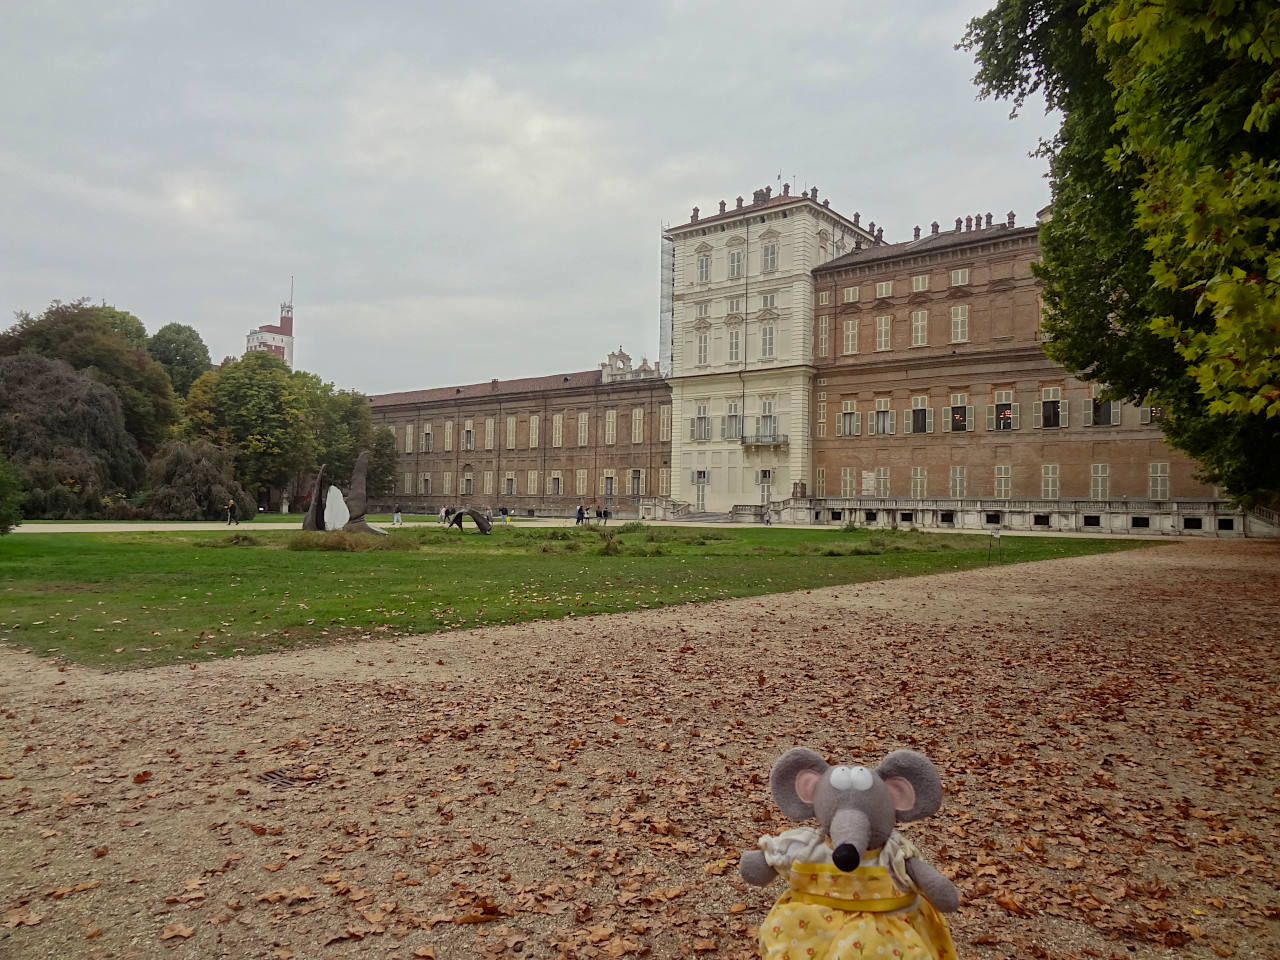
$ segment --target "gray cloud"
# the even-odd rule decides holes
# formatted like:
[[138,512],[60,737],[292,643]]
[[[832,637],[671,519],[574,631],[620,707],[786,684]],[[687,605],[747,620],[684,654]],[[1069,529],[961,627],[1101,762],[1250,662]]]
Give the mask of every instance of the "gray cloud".
[[172,320],[197,326],[215,357],[242,352],[247,329],[271,321],[296,274],[297,363],[339,384],[374,392],[593,367],[614,346],[656,354],[659,226],[782,178],[820,187],[836,209],[878,221],[889,239],[908,236],[912,226],[978,212],[1016,210],[1024,223],[1049,199],[1042,162],[1026,154],[1053,126],[1033,108],[1011,123],[1007,105],[975,101],[971,61],[952,47],[982,2],[798,3],[785,7],[726,2],[382,4],[296,3],[31,3],[12,13],[0,43],[0,205],[9,228],[0,237],[0,308],[39,310],[52,298],[100,297],[138,314],[152,330]]

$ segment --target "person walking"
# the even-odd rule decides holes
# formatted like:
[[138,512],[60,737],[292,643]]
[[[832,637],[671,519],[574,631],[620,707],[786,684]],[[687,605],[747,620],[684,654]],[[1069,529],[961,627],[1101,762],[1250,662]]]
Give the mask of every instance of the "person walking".
[[581,525],[584,523],[585,515],[585,510],[583,505],[579,504],[576,510],[575,519],[575,525]]
[[398,503],[394,505],[393,516],[393,526],[398,527],[403,526],[401,507]]
[[226,508],[227,525],[240,524],[237,516],[238,510],[235,500],[232,498],[228,500]]

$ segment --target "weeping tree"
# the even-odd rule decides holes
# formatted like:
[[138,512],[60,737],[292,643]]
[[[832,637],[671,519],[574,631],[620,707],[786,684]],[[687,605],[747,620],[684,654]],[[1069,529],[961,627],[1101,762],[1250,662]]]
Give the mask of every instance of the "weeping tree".
[[29,518],[69,519],[102,517],[124,508],[123,500],[137,490],[146,464],[127,428],[117,392],[63,362],[30,353],[0,357],[0,429],[0,452],[20,473],[25,494],[24,513]]
[[164,445],[148,464],[146,471],[147,488],[142,501],[152,518],[160,520],[214,520],[223,518],[228,500],[235,500],[240,518],[251,519],[255,516],[255,502],[234,478],[234,453],[205,440],[188,441],[172,441]]
[[9,533],[22,519],[22,503],[25,498],[21,474],[0,454],[0,535]]

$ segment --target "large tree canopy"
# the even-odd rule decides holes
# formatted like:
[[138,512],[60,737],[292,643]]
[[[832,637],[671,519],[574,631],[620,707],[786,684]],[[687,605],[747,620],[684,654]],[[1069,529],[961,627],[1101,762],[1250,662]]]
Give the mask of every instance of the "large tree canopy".
[[167,443],[147,465],[147,487],[145,505],[152,518],[162,520],[215,520],[223,517],[228,500],[235,499],[240,518],[252,518],[256,513],[256,504],[234,478],[234,456],[232,451],[215,445],[206,440],[196,440],[191,442],[173,441]]
[[147,341],[146,348],[149,355],[166,369],[174,390],[183,396],[187,395],[193,382],[212,367],[207,347],[194,327],[177,323],[169,323],[162,327]]
[[1018,106],[1038,90],[1064,117],[1058,136],[1040,148],[1050,161],[1052,218],[1040,228],[1048,355],[1077,374],[1107,384],[1114,395],[1164,408],[1163,428],[1170,441],[1202,462],[1205,477],[1248,503],[1280,497],[1280,267],[1276,243],[1280,222],[1280,166],[1272,127],[1280,110],[1275,57],[1280,53],[1280,9],[1273,3],[1118,0],[1002,0],[989,13],[972,21],[961,45],[975,51],[981,93],[1009,98]]
[[21,475],[7,460],[4,456],[0,454],[0,535],[9,533],[22,519],[21,507],[25,497]]
[[145,463],[131,435],[127,432],[118,396],[110,388],[62,362],[34,354],[0,357],[0,408],[6,412],[0,419],[0,453],[20,471],[26,493],[24,512],[27,517],[60,518],[98,517],[104,514],[114,502],[132,493],[139,485]]
[[29,352],[63,360],[111,388],[118,394],[127,428],[144,455],[149,454],[168,438],[178,417],[178,405],[165,369],[147,355],[144,349],[132,346],[116,328],[122,312],[109,307],[96,307],[81,301],[66,304],[55,301],[39,318],[20,312],[17,324],[0,335],[0,356]]

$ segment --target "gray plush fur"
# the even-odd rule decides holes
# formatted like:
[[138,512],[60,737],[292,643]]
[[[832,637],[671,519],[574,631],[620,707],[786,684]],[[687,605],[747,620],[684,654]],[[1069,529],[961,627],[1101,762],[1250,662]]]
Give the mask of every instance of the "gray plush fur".
[[[935,766],[923,755],[907,750],[894,751],[875,769],[856,776],[863,785],[833,784],[833,773],[842,768],[832,767],[815,751],[794,747],[775,762],[770,775],[770,789],[781,811],[794,822],[815,818],[831,841],[837,867],[853,870],[867,851],[883,847],[898,823],[921,819],[938,811],[941,805],[941,782]],[[941,912],[952,912],[958,907],[958,893],[950,880],[916,856],[906,860],[907,872],[923,896]],[[763,886],[777,877],[759,849],[742,853],[739,875],[750,884]],[[836,779],[849,780],[850,774],[846,768]]]

